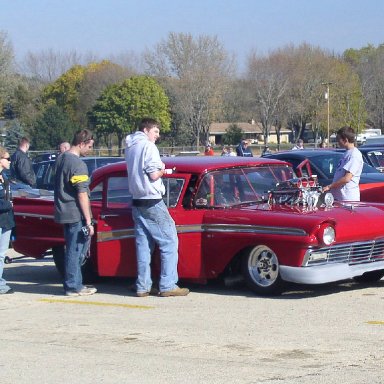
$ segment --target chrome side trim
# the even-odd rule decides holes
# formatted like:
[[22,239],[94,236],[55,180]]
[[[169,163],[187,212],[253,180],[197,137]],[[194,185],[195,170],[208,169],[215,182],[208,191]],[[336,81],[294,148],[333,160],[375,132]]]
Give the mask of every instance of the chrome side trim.
[[132,229],[125,229],[100,232],[97,233],[97,242],[104,242],[116,240],[121,240],[129,238],[135,238],[135,231],[132,227]]
[[15,212],[14,214],[15,216],[28,217],[44,219],[50,219],[54,220],[54,216],[52,215],[44,215],[40,214],[26,213]]
[[[254,225],[238,225],[216,224],[201,225],[197,224],[192,225],[176,225],[178,235],[179,234],[188,233],[212,233],[216,232],[233,233],[243,233],[266,234],[281,235],[302,236],[306,236],[307,234],[304,230],[296,228],[282,227],[252,226]],[[115,240],[120,240],[135,237],[134,227],[130,229],[124,229],[101,232],[97,232],[97,242],[103,242]]]
[[246,225],[219,224],[218,224],[208,224],[203,226],[205,231],[210,232],[228,232],[249,233],[272,234],[284,235],[301,236],[308,236],[307,232],[301,229],[297,228],[286,227],[270,226]]

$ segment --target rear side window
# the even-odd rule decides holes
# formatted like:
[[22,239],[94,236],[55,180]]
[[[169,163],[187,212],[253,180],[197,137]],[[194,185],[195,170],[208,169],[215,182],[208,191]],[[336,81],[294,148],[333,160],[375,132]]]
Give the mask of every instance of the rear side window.
[[107,182],[107,202],[106,204],[108,208],[126,208],[131,207],[132,203],[132,197],[128,190],[128,181],[127,177],[110,177]]
[[166,204],[168,208],[171,207],[175,207],[177,204],[179,200],[184,184],[185,180],[183,179],[171,178],[164,178],[163,181],[165,186],[166,192],[163,198],[164,203]]

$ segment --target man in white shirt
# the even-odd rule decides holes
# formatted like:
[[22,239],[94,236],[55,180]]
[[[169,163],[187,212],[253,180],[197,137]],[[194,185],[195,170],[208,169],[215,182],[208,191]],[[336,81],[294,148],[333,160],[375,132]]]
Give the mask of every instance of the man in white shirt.
[[343,127],[337,131],[336,141],[338,142],[339,147],[347,149],[343,157],[338,164],[334,175],[333,182],[329,185],[323,188],[324,193],[325,192],[330,190],[336,200],[343,201],[360,201],[360,197],[359,182],[363,167],[363,161],[361,152],[354,146],[355,138],[355,131],[350,127]]

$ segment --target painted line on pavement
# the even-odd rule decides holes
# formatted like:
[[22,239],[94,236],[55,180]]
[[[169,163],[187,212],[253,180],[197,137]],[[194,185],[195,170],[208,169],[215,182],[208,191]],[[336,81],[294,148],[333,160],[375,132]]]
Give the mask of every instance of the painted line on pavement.
[[377,325],[384,325],[384,321],[367,321],[368,324]]
[[37,301],[52,303],[78,304],[83,305],[109,306],[115,307],[119,307],[135,309],[152,309],[156,308],[154,306],[138,305],[127,304],[115,303],[102,302],[94,301],[80,301],[74,300],[58,299],[54,299],[42,298],[44,299],[40,299]]

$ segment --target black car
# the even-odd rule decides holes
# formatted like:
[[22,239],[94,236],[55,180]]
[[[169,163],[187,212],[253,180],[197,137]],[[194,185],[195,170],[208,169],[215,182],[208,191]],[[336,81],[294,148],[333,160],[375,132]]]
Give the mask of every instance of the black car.
[[[49,160],[47,161],[43,161],[33,164],[33,168],[36,175],[36,187],[39,189],[54,190],[54,170],[55,160]],[[87,164],[89,175],[92,175],[93,171],[96,169],[111,163],[119,162],[125,159],[121,157],[85,157],[81,159]]]
[[[283,151],[262,156],[265,157],[287,161],[292,164],[295,171],[298,176],[304,176],[317,175],[320,185],[324,186],[328,185],[332,182],[334,173],[339,162],[343,156],[343,151],[339,150],[316,149],[308,150]],[[363,170],[360,179],[361,184],[369,183],[384,182],[384,174],[366,163],[364,163]]]

